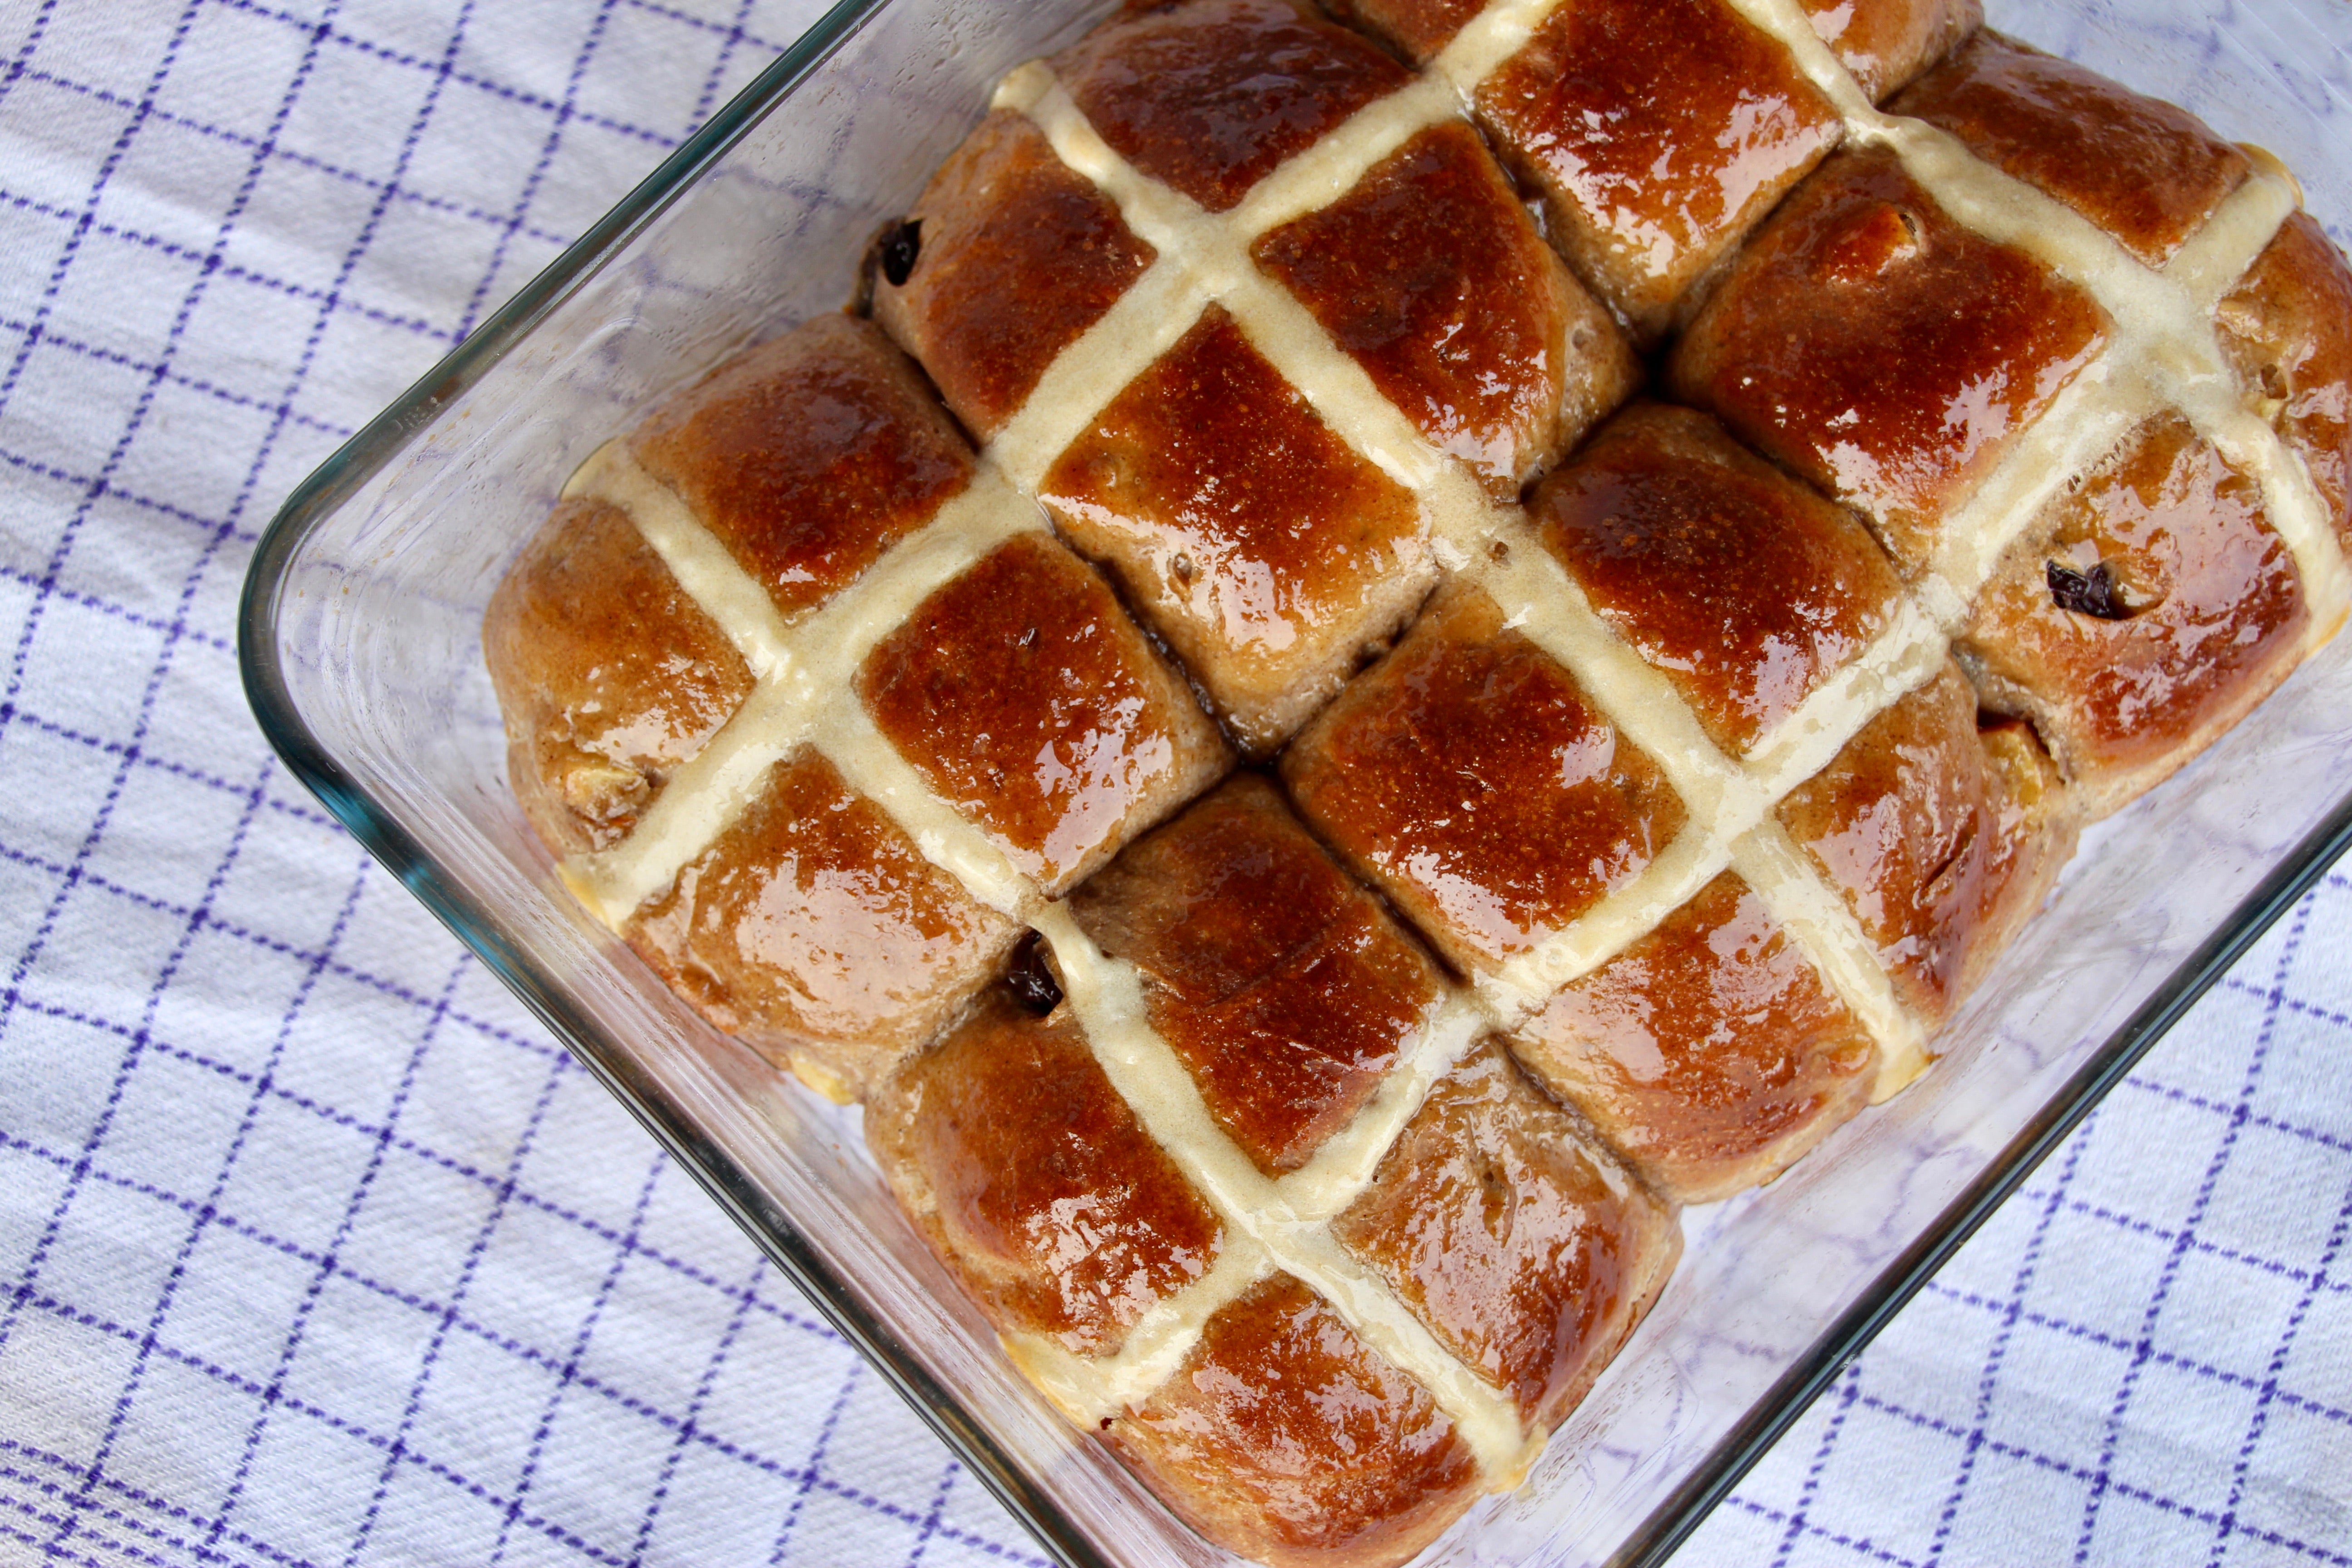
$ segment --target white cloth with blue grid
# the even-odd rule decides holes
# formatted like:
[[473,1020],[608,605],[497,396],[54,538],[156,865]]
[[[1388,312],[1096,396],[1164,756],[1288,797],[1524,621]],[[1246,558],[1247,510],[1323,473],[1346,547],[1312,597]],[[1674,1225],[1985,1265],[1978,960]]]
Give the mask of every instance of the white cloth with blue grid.
[[[244,709],[230,638],[237,589],[256,535],[289,487],[463,334],[820,12],[809,0],[17,0],[0,9],[0,1563],[916,1563],[1036,1562],[1035,1546],[609,1099],[275,763]],[[2352,1563],[2352,879],[2338,870],[2291,914],[1817,1405],[1676,1558],[1687,1564]]]

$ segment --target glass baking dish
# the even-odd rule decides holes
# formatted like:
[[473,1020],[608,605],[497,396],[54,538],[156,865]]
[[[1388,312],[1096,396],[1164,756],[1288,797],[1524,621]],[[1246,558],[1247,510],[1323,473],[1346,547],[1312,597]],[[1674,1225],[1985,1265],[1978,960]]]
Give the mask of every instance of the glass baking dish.
[[[846,300],[869,236],[908,205],[1011,67],[1075,38],[1111,0],[845,0],[571,249],[294,492],[257,547],[241,613],[243,675],[261,724],[289,765],[615,1091],[1057,1558],[1075,1565],[1230,1563],[1172,1521],[1105,1451],[1075,1435],[1022,1380],[898,1211],[863,1145],[856,1112],[825,1104],[702,1023],[564,894],[507,788],[502,733],[478,645],[487,596],[577,463],[653,400],[732,349]],[[1860,1118],[1771,1187],[1686,1214],[1686,1259],[1642,1331],[1556,1436],[1524,1489],[1481,1504],[1423,1559],[1430,1564],[1644,1564],[1661,1562],[1751,1462],[2207,985],[2352,839],[2352,637],[2342,637],[2184,775],[2089,837],[2053,901],[1940,1042],[1948,1058],[1899,1100]],[[2226,135],[2269,146],[2305,180],[2308,205],[2340,240],[2352,229],[2352,7],[2322,0],[1988,0],[1991,24],[2200,112]]]

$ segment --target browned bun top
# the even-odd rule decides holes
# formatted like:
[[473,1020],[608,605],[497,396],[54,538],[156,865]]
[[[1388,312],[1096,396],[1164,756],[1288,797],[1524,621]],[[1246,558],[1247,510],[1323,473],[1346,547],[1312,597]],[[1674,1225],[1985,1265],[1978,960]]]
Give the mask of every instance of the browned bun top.
[[703,1016],[864,1111],[867,1144],[908,1217],[1044,1394],[1214,1543],[1269,1563],[1383,1568],[1420,1552],[1484,1492],[1515,1484],[1664,1290],[1682,1244],[1678,1211],[1772,1179],[1932,1063],[1942,1028],[2043,902],[2083,825],[2164,780],[2263,698],[2345,615],[2352,498],[2352,276],[2269,158],[2078,67],[1979,29],[1975,0],[1180,0],[1132,5],[1061,55],[1023,67],[873,255],[872,315],[803,322],[666,399],[588,462],[495,595],[483,630],[522,806],[585,901]]

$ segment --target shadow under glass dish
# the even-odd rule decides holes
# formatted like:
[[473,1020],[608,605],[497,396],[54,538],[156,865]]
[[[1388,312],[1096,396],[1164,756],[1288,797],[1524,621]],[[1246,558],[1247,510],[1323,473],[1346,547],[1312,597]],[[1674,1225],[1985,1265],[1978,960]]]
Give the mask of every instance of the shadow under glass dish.
[[[301,779],[614,1089],[1060,1561],[1077,1565],[1232,1563],[1173,1521],[1106,1451],[1075,1435],[998,1353],[993,1336],[904,1220],[865,1149],[856,1111],[827,1105],[703,1023],[566,896],[507,786],[504,736],[478,641],[487,598],[579,461],[656,400],[735,348],[843,303],[870,237],[905,209],[975,121],[1004,70],[1069,42],[1113,7],[1098,0],[997,6],[963,0],[845,0],[515,300],[297,489],[261,542],[245,593],[239,647],[249,697],[270,739]],[[1522,1490],[1482,1502],[1422,1560],[1433,1565],[1657,1563],[1809,1401],[2231,960],[2352,840],[2352,637],[2343,637],[2172,784],[2089,834],[2052,902],[1940,1038],[1947,1058],[1900,1099],[1852,1122],[1772,1186],[1685,1214],[1685,1259],[1647,1322],[1559,1431]],[[2352,226],[2352,8],[2312,0],[2252,0],[2217,22],[2189,0],[1990,0],[1987,23],[2200,113],[2225,136],[2266,145],[2305,180],[2306,205],[2341,243]]]

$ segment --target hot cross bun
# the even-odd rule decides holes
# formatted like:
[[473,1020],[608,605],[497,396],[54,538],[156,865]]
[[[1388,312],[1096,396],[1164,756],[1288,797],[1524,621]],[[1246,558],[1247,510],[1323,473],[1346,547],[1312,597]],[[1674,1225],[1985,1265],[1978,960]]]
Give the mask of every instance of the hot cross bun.
[[520,801],[577,895],[702,1013],[836,1098],[863,1101],[869,1148],[908,1214],[1045,1396],[1212,1542],[1270,1564],[1391,1564],[1419,1552],[1481,1494],[1513,1485],[1669,1284],[1689,1205],[1766,1182],[1932,1065],[1939,1032],[2045,899],[2084,826],[2176,772],[2344,622],[2352,523],[2352,277],[2272,159],[2077,67],[1982,30],[1975,0],[1181,0],[1130,6],[1060,55],[1020,68],[873,258],[869,310],[794,326],[668,398],[587,463],[497,593],[484,633]]

